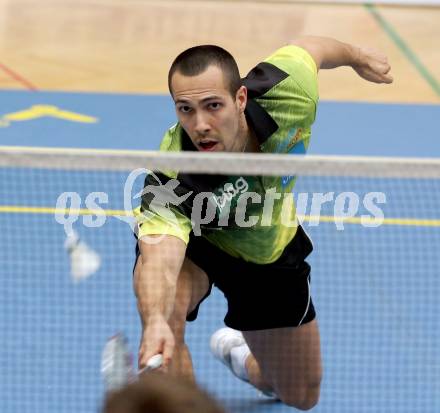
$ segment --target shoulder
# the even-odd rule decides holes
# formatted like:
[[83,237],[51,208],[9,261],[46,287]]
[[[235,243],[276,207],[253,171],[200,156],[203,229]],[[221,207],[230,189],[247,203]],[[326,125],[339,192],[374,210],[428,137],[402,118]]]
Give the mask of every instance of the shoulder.
[[195,151],[196,149],[192,143],[189,137],[180,124],[176,123],[166,131],[162,139],[159,150],[162,151],[178,152],[183,151]]
[[318,90],[318,71],[314,60],[310,54],[303,48],[292,45],[281,47],[252,69],[243,80],[244,84],[248,89],[248,94],[250,98],[257,98],[263,99],[267,98],[271,100],[279,98],[284,99],[291,99],[296,103],[301,103],[304,99],[317,104],[319,95]]
[[164,135],[161,142],[160,147],[160,151],[182,151],[182,132],[181,134],[182,129],[180,124],[176,123],[167,130]]
[[[164,133],[159,149],[160,152],[178,152],[182,151],[182,127],[177,123],[172,126]],[[177,177],[178,173],[177,171],[167,170],[163,170],[159,172],[165,180]],[[156,181],[152,175],[148,174],[145,181],[145,185],[151,183],[156,186]]]
[[290,75],[294,75],[300,71],[304,71],[316,76],[318,72],[316,64],[313,58],[308,51],[298,46],[292,45],[288,45],[278,49],[263,61],[276,66]]

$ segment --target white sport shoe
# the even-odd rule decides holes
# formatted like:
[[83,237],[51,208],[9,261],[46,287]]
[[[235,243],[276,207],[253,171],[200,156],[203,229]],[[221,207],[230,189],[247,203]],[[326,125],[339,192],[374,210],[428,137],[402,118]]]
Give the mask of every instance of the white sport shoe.
[[[227,327],[218,330],[211,336],[210,345],[211,351],[215,358],[220,361],[229,368],[234,375],[245,382],[249,382],[246,370],[245,372],[244,360],[236,360],[231,356],[233,348],[242,351],[242,355],[246,356],[250,354],[250,350],[246,343],[244,338],[241,332]],[[259,394],[278,400],[277,395],[272,391],[264,391]],[[241,350],[237,349],[242,346],[244,346]]]
[[[226,327],[218,330],[211,336],[210,345],[211,351],[215,358],[219,360],[231,370],[234,375],[244,381],[248,381],[246,374],[240,373],[240,369],[238,365],[234,365],[231,353],[233,349],[244,345],[250,351],[247,346],[244,338],[241,332],[230,328]],[[243,370],[244,365],[241,369]]]

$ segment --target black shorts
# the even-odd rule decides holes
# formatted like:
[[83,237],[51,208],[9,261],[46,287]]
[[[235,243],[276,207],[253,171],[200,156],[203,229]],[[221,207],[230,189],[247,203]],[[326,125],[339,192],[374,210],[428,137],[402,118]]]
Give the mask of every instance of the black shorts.
[[310,266],[305,260],[313,248],[309,238],[303,229],[299,226],[295,237],[286,247],[280,258],[273,263],[264,265],[251,263],[231,256],[218,248],[202,237],[191,235],[186,254],[189,259],[206,272],[210,282],[209,291],[193,311],[188,315],[187,320],[192,321],[196,319],[201,302],[209,295],[213,285],[219,288],[225,295],[228,305],[228,310],[224,321],[227,326],[241,331],[269,329],[287,327],[295,327],[312,321],[316,316],[310,293]]

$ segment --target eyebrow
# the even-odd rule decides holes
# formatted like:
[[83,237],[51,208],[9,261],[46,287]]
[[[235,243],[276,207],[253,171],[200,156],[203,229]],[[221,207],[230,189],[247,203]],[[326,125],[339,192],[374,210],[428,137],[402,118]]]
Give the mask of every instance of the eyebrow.
[[[215,95],[211,95],[200,100],[200,103],[205,103],[212,100],[221,100],[222,98],[221,96]],[[188,103],[191,101],[188,99],[184,98],[180,98],[175,101],[175,104],[182,103]]]

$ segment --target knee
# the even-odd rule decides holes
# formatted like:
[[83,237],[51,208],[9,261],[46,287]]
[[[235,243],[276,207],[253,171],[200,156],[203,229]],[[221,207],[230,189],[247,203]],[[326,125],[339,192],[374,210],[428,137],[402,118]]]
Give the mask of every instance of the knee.
[[289,406],[294,407],[300,410],[309,410],[316,406],[319,400],[320,392],[320,383],[316,383],[311,385],[305,386],[300,386],[296,387],[293,391],[288,392],[285,394],[279,394],[280,400],[284,403]]

